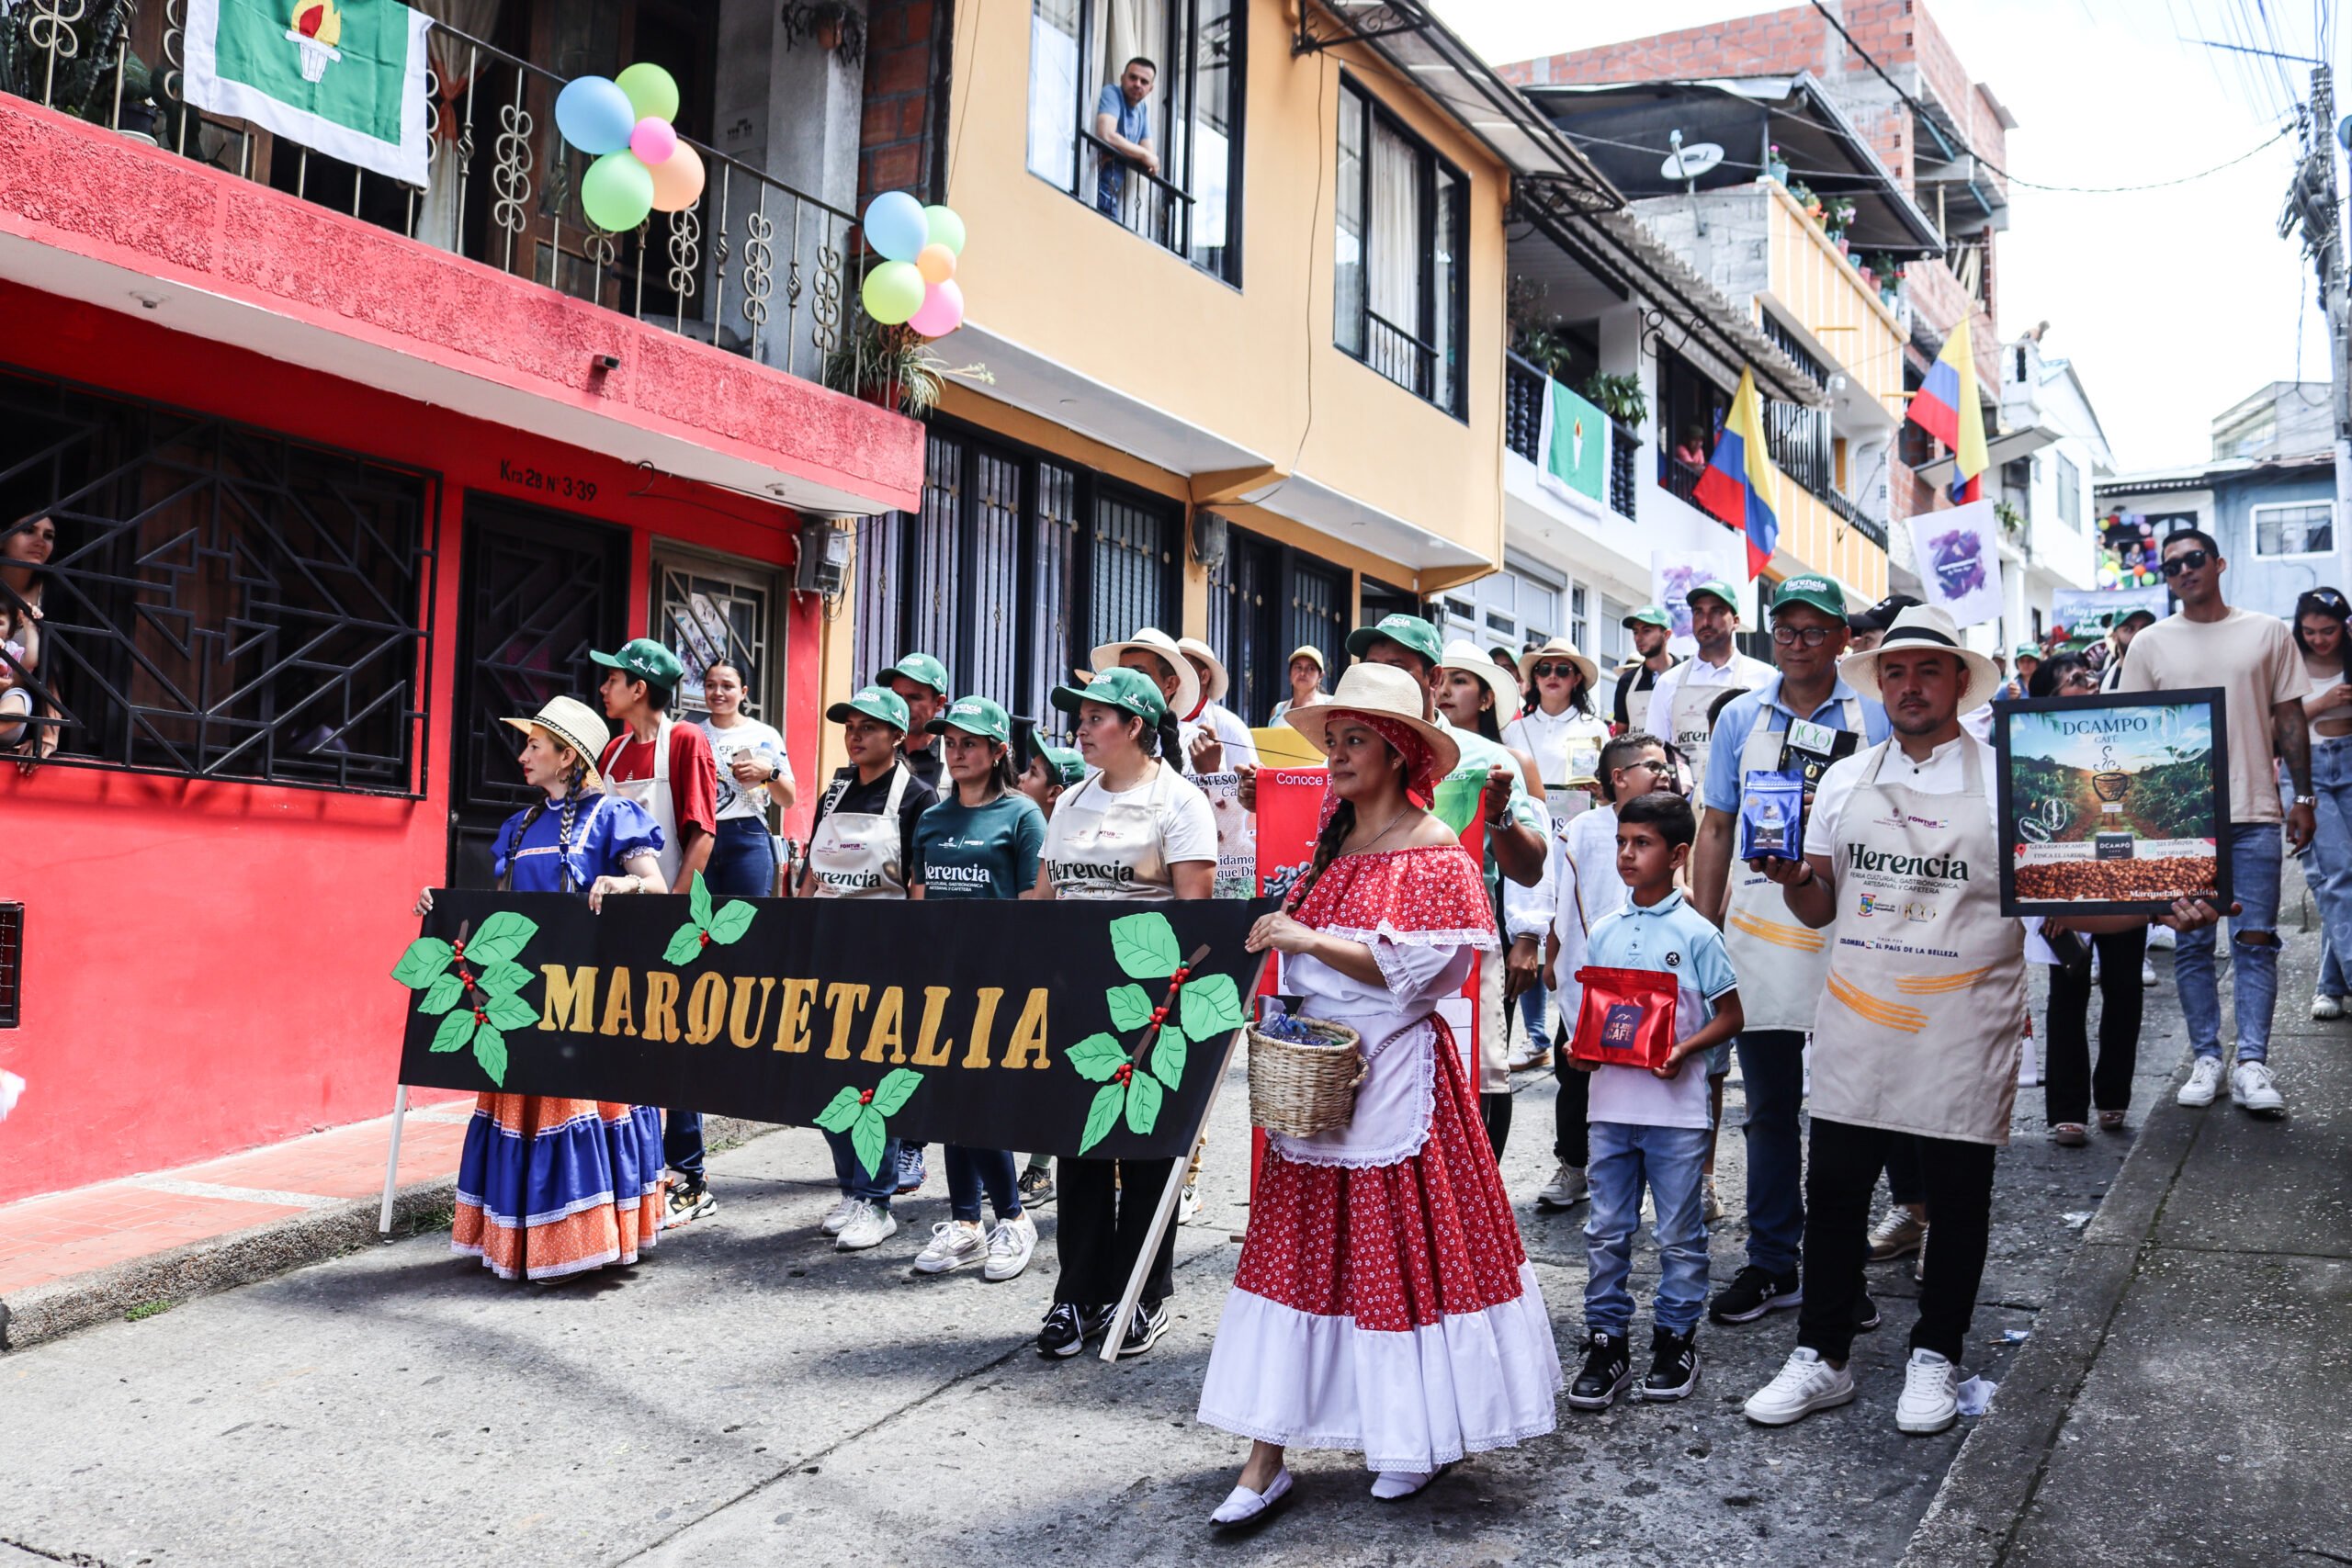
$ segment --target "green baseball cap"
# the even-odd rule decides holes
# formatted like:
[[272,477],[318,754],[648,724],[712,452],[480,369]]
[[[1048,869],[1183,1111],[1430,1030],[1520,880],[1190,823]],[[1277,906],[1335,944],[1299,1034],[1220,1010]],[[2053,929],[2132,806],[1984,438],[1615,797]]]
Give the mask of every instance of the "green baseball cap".
[[1686,592],[1686,604],[1702,596],[1713,597],[1732,610],[1736,615],[1743,609],[1737,590],[1719,580],[1709,580],[1692,587]]
[[1047,770],[1066,787],[1083,782],[1086,775],[1086,766],[1080,754],[1075,750],[1051,745],[1036,739],[1033,731],[1031,741],[1032,756],[1043,761]]
[[1394,641],[1426,659],[1432,668],[1443,661],[1443,642],[1436,627],[1427,619],[1399,613],[1385,616],[1374,626],[1351,631],[1345,645],[1350,655],[1359,659],[1366,658],[1373,644],[1383,639]]
[[2030,658],[2038,660],[2043,657],[2042,649],[2036,643],[2022,643],[2016,646],[2011,656],[2013,660],[2017,659]]
[[955,701],[941,716],[931,720],[925,727],[930,733],[940,734],[952,728],[1001,744],[1010,744],[1010,720],[1004,709],[993,701],[977,696],[968,696]]
[[870,685],[858,690],[848,702],[833,704],[826,712],[826,718],[831,722],[845,724],[854,714],[862,714],[891,725],[903,732],[910,728],[910,714],[904,700],[896,693],[878,685]]
[[1664,608],[1657,604],[1645,604],[1623,618],[1621,625],[1627,628],[1644,625],[1671,630],[1671,618]]
[[1791,605],[1803,604],[1829,615],[1841,624],[1848,620],[1848,612],[1841,586],[1834,579],[1810,574],[1788,577],[1777,586],[1771,604],[1773,615]]
[[1076,716],[1082,702],[1094,702],[1136,715],[1156,727],[1167,714],[1167,705],[1157,682],[1140,671],[1124,667],[1114,667],[1097,673],[1085,688],[1056,686],[1049,694],[1052,705],[1062,712]]
[[874,679],[876,685],[886,684],[892,676],[902,677],[933,689],[944,696],[951,694],[948,675],[943,662],[923,652],[912,652],[904,656],[894,665],[879,672]]
[[595,664],[620,671],[634,679],[674,692],[684,674],[684,665],[669,649],[652,638],[641,637],[630,640],[614,654],[591,650],[590,658]]

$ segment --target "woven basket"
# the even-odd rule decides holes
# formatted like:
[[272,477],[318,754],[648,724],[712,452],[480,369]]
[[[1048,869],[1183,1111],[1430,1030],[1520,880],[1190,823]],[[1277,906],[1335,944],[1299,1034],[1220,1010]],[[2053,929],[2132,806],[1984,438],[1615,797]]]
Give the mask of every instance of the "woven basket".
[[1357,1031],[1325,1020],[1298,1020],[1317,1037],[1310,1042],[1272,1038],[1253,1025],[1249,1031],[1248,1069],[1251,1122],[1255,1126],[1295,1137],[1310,1137],[1346,1124],[1352,1117],[1356,1090],[1370,1068]]

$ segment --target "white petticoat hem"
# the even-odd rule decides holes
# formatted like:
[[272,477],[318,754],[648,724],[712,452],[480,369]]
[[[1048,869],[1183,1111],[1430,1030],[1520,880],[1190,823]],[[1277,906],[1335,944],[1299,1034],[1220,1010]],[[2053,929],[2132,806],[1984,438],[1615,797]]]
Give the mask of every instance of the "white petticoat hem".
[[1494,928],[1474,929],[1402,931],[1385,919],[1374,928],[1332,926],[1318,928],[1321,933],[1368,945],[1384,941],[1404,946],[1467,947],[1481,950],[1496,949],[1500,945]]
[[1436,1324],[1402,1331],[1364,1330],[1350,1318],[1305,1313],[1236,1288],[1228,1295],[1197,1411],[1200,1421],[1237,1435],[1288,1446],[1362,1451],[1370,1469],[1429,1472],[1475,1452],[1509,1447],[1555,1429],[1555,1396],[1564,1382],[1551,1323],[1531,1266],[1520,1266],[1521,1295],[1478,1313],[1448,1314]]

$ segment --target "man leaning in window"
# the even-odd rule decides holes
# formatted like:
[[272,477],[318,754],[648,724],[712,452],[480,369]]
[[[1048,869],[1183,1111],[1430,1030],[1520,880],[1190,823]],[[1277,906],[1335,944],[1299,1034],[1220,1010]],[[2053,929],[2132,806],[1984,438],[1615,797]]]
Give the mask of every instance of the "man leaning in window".
[[1157,67],[1152,61],[1140,57],[1128,60],[1117,83],[1104,85],[1098,101],[1093,130],[1095,137],[1118,155],[1101,154],[1097,195],[1098,209],[1118,220],[1125,182],[1124,162],[1132,162],[1148,173],[1157,176],[1160,164],[1152,144],[1148,100],[1156,80]]

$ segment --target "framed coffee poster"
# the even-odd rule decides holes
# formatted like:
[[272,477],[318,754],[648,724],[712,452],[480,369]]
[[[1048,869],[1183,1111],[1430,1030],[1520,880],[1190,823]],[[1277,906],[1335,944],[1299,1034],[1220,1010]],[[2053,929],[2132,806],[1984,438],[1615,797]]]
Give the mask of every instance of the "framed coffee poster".
[[2000,865],[2003,912],[2013,915],[2158,914],[2184,896],[2229,903],[2228,858],[2218,852],[2229,831],[2224,692],[2213,688],[1999,702],[1994,705],[1993,740],[1998,761],[1998,809],[2004,852]]

